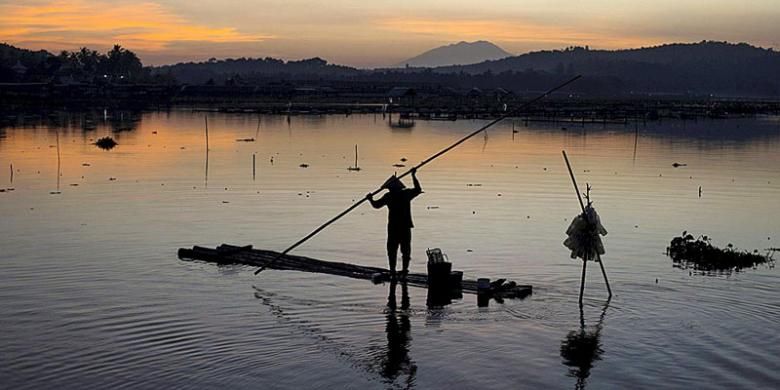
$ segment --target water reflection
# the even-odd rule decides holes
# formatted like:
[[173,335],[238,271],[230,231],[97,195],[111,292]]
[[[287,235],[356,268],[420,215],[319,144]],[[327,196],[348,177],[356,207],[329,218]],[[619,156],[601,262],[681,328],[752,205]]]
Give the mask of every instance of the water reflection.
[[413,385],[417,367],[409,356],[409,352],[411,337],[411,328],[409,316],[410,303],[407,282],[401,282],[401,304],[399,309],[397,305],[396,294],[397,281],[390,281],[386,312],[386,327],[387,345],[384,356],[380,357],[381,375],[389,382],[395,382],[400,376],[406,376],[404,382],[406,389]]
[[113,113],[108,119],[109,124],[113,132],[118,133],[118,132],[133,131],[137,130],[138,126],[141,121],[142,112],[138,111],[119,111]]
[[601,355],[604,351],[600,339],[600,334],[607,309],[609,305],[609,299],[605,304],[599,317],[597,324],[589,327],[585,324],[583,307],[580,305],[580,330],[570,331],[561,343],[560,352],[563,364],[569,367],[569,375],[576,378],[575,389],[584,389],[586,385],[586,381],[595,362],[601,359]]

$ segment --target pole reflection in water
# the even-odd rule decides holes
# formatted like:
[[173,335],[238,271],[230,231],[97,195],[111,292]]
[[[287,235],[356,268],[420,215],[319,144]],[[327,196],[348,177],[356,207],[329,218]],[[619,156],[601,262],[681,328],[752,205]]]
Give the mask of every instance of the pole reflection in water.
[[405,381],[406,388],[413,386],[417,367],[409,356],[409,352],[411,337],[411,328],[409,316],[410,303],[407,282],[401,282],[401,307],[397,307],[396,293],[397,281],[390,281],[386,313],[386,327],[387,345],[386,354],[382,357],[381,368],[381,375],[390,382],[395,382],[402,374],[407,377]]
[[600,339],[600,334],[607,309],[609,305],[608,299],[603,308],[597,324],[594,326],[586,327],[584,316],[583,307],[580,305],[580,326],[579,330],[569,332],[566,337],[561,343],[560,352],[563,364],[570,367],[569,371],[569,375],[577,378],[575,389],[585,389],[586,381],[590,374],[590,370],[593,368],[595,361],[600,360],[603,351]]

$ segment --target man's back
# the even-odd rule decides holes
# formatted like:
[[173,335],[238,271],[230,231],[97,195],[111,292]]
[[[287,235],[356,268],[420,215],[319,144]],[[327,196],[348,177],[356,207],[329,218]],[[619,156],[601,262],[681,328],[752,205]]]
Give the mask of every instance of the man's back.
[[388,192],[376,202],[381,206],[385,204],[388,208],[388,227],[409,228],[414,227],[411,214],[411,200],[420,194],[421,190],[416,188]]

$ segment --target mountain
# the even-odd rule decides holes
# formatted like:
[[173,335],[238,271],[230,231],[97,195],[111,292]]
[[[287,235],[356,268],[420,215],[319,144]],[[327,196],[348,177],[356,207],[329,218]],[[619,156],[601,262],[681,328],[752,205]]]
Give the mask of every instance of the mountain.
[[592,50],[586,47],[573,47],[561,50],[531,52],[523,55],[469,65],[438,67],[433,71],[443,73],[463,73],[475,75],[487,73],[498,74],[506,72],[524,72],[531,71],[562,75],[582,74],[592,81],[612,84],[615,91],[651,93],[740,95],[745,96],[780,95],[780,53],[773,50],[757,47],[744,43],[735,44],[725,42],[703,41],[698,43],[677,43],[644,48],[623,50]]
[[512,55],[494,44],[486,41],[467,42],[461,41],[461,42],[432,49],[398,64],[396,67],[435,67],[451,65],[462,65],[479,63],[488,60],[495,60],[512,56]]

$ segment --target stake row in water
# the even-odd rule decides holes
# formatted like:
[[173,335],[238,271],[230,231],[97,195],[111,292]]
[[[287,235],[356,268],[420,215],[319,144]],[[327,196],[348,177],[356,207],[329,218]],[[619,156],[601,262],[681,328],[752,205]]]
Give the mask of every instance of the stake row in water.
[[[469,139],[493,126],[507,118],[514,115],[520,110],[529,106],[546,97],[554,92],[567,86],[583,76],[579,75],[551,89],[539,96],[531,100],[524,103],[513,110],[504,114],[445,148],[398,176],[398,180],[408,175],[413,171],[423,167],[432,161],[460,145]],[[363,197],[345,210],[323,224],[279,254],[278,258],[288,253],[317,234],[321,231],[365,202],[367,198]],[[371,192],[372,197],[382,191],[382,187]],[[255,275],[261,272],[268,266],[264,266],[255,271]]]

